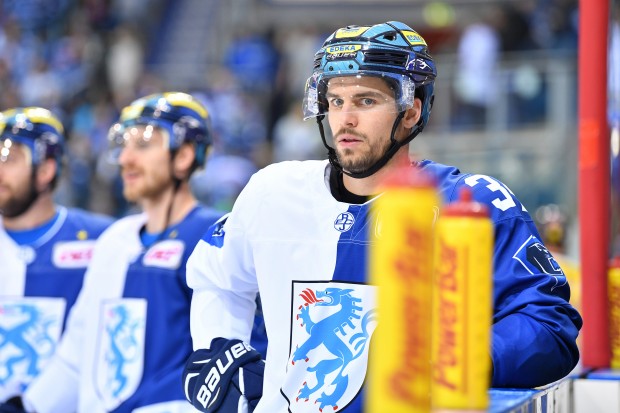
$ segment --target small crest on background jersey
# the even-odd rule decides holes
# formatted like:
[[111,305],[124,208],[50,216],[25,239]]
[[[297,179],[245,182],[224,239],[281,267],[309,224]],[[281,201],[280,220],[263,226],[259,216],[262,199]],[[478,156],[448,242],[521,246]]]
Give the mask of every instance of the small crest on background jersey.
[[293,282],[293,306],[291,312],[291,347],[287,369],[286,380],[281,391],[288,401],[290,413],[315,413],[319,411],[337,412],[348,406],[360,392],[366,376],[370,341],[377,324],[375,297],[376,287],[366,285],[334,282]]
[[180,240],[164,240],[153,245],[145,254],[143,260],[144,266],[157,267],[169,269],[178,269],[180,266],[185,248],[184,242]]
[[53,245],[52,262],[58,268],[83,268],[87,267],[91,260],[95,242],[94,240],[87,240],[85,241],[77,241],[59,242]]
[[22,261],[27,265],[28,265],[33,262],[36,258],[37,254],[36,255],[36,250],[32,247],[28,245],[23,245],[19,247],[18,258]]

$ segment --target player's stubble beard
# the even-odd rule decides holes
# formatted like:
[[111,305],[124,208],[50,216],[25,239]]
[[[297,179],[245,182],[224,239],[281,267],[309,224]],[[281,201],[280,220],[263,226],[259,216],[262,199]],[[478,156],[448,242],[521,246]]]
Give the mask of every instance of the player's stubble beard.
[[19,186],[15,188],[16,190],[13,197],[9,197],[3,204],[0,200],[0,215],[1,215],[7,218],[14,218],[19,216],[26,212],[33,204],[39,196],[39,192],[35,189],[34,177],[29,180],[28,185],[21,187],[21,191]]
[[383,139],[378,139],[373,144],[367,135],[348,129],[340,129],[334,139],[335,141],[340,134],[349,134],[358,137],[363,143],[361,148],[352,149],[348,148],[340,148],[336,145],[336,153],[338,161],[343,170],[352,173],[360,173],[369,169],[378,162],[387,151],[389,147],[389,140]]
[[154,168],[150,174],[142,170],[142,174],[139,181],[129,186],[125,184],[123,188],[123,194],[126,200],[130,202],[139,202],[145,199],[157,199],[163,196],[163,194],[173,186],[172,180],[168,168]]

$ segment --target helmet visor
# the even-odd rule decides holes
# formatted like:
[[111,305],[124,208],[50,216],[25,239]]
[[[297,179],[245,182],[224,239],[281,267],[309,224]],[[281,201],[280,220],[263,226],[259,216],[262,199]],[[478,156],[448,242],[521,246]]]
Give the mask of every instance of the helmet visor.
[[316,74],[309,78],[306,84],[303,106],[303,112],[304,120],[318,116],[326,115],[330,112],[337,112],[341,113],[379,111],[398,113],[414,105],[415,87],[413,80],[407,76],[383,72],[360,71],[353,73]]
[[107,157],[109,162],[113,164],[118,164],[122,151],[126,148],[130,148],[138,153],[145,152],[153,148],[160,148],[169,149],[170,135],[166,129],[153,124],[146,124],[124,125],[117,123],[110,128],[108,135],[108,152]]

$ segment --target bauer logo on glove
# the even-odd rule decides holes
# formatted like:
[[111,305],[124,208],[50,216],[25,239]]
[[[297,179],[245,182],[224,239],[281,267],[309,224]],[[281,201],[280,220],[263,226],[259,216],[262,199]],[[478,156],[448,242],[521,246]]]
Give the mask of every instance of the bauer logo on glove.
[[213,342],[210,350],[201,349],[194,352],[187,362],[184,374],[184,387],[187,399],[200,411],[209,413],[224,412],[252,412],[256,406],[262,394],[264,363],[259,353],[247,344],[239,340],[229,340],[217,337]]

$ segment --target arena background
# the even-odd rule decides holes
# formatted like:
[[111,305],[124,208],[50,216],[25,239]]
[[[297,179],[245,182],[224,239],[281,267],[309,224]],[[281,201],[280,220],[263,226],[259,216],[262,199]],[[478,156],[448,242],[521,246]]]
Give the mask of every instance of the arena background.
[[[301,100],[305,79],[309,76],[314,54],[323,38],[340,26],[400,20],[410,25],[425,38],[438,65],[435,105],[428,128],[411,145],[416,156],[460,166],[463,171],[490,174],[505,182],[533,214],[545,221],[544,213],[535,214],[542,205],[557,204],[565,231],[564,248],[569,256],[577,259],[577,68],[578,5],[576,0],[419,1],[405,0],[106,0],[0,0],[0,108],[30,105],[46,106],[60,115],[68,130],[69,155],[57,201],[122,217],[134,208],[121,200],[120,181],[105,156],[107,130],[121,107],[138,96],[167,89],[178,89],[198,94],[211,110],[217,134],[215,152],[207,168],[192,181],[197,194],[204,202],[227,210],[242,186],[256,169],[276,160],[323,158],[324,153],[314,122],[301,122]],[[620,51],[620,38],[618,0],[614,0],[610,21],[610,63]],[[620,64],[610,71],[610,96],[618,96]],[[617,110],[610,110],[610,122],[617,122]],[[611,146],[615,160],[618,145]]]

